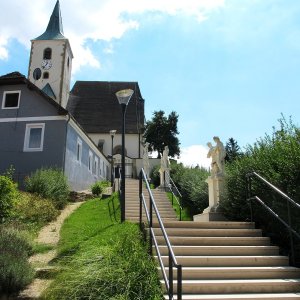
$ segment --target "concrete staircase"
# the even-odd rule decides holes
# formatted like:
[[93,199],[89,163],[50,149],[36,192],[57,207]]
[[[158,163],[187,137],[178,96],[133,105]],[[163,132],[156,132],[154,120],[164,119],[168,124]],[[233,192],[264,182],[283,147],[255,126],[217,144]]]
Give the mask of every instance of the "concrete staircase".
[[[211,300],[232,299],[236,300],[245,299],[272,300],[295,299],[300,300],[300,269],[289,266],[288,257],[280,256],[278,247],[270,245],[270,239],[262,236],[262,231],[254,228],[254,223],[240,222],[207,222],[177,221],[172,207],[163,192],[153,192],[158,208],[161,212],[164,224],[178,262],[183,266],[183,276],[182,287],[184,300]],[[136,209],[138,201],[138,181],[129,181],[126,185],[126,218],[134,221],[138,221],[138,209]],[[154,220],[155,233],[160,250],[163,256],[163,262],[168,274],[168,263],[167,248],[157,223]],[[177,291],[177,282],[175,282],[173,291]],[[176,280],[176,269],[174,269],[174,275]],[[164,289],[164,281],[160,280]],[[164,299],[168,299],[167,294]]]
[[[132,179],[126,179],[125,192],[126,193],[125,216],[126,220],[137,222],[139,221],[139,181]],[[165,192],[157,190],[152,190],[153,195],[157,206],[161,216],[164,221],[173,221],[177,220],[176,214],[173,209],[171,204],[167,197]],[[143,190],[146,198],[147,206],[149,203],[149,199],[148,194],[145,188]],[[143,214],[143,220],[147,220],[144,212]],[[153,214],[154,217],[154,211]]]

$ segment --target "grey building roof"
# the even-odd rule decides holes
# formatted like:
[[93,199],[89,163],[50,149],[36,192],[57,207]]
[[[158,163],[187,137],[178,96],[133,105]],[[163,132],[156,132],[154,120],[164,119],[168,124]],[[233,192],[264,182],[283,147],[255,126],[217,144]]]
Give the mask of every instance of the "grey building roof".
[[67,113],[69,112],[62,107],[54,100],[50,97],[43,91],[37,87],[37,86],[32,83],[22,74],[18,72],[13,72],[2,76],[0,76],[0,86],[5,85],[26,84],[29,89],[33,90],[41,95],[47,101],[52,105],[56,107],[58,114],[65,115],[69,114]]
[[126,133],[132,134],[141,133],[144,126],[144,100],[141,95],[138,83],[136,82],[114,82],[92,81],[77,81],[71,91],[67,107],[67,109],[84,129],[87,133],[107,133],[111,130],[116,130],[119,134],[122,129],[122,112],[121,107],[115,95],[116,92],[125,89],[132,89],[134,93],[127,107],[126,116]]
[[61,13],[60,8],[59,0],[57,0],[57,1],[51,16],[46,30],[43,34],[33,40],[49,40],[62,39],[66,39],[66,38],[63,34],[63,29]]

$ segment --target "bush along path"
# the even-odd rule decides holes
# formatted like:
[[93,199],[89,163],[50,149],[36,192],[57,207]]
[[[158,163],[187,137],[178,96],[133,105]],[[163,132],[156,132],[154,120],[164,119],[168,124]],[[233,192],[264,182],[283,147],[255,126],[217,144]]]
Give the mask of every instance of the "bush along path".
[[36,271],[36,275],[34,280],[25,290],[21,291],[17,299],[39,299],[44,290],[51,284],[53,274],[58,270],[56,268],[50,265],[51,261],[55,258],[57,254],[56,247],[58,243],[59,239],[59,235],[60,229],[65,219],[77,209],[83,202],[78,202],[76,203],[71,203],[66,206],[56,220],[43,227],[40,232],[36,240],[36,242],[44,246],[47,251],[43,253],[39,253],[34,255],[29,258],[29,262],[32,264]]

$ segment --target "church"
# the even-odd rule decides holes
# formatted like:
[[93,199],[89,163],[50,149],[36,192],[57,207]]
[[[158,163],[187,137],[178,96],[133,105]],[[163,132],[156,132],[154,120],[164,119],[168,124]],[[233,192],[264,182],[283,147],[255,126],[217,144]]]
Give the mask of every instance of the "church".
[[68,180],[71,189],[77,191],[86,189],[94,182],[100,180],[110,180],[112,156],[117,167],[121,162],[121,143],[122,121],[121,107],[115,94],[119,91],[125,89],[132,89],[134,93],[127,107],[125,133],[126,177],[135,177],[138,172],[138,166],[142,156],[142,134],[144,126],[144,102],[137,82],[76,81],[70,92],[70,88],[73,53],[69,40],[64,36],[59,0],[57,1],[45,32],[32,40],[27,78],[18,72],[14,72],[0,76],[0,100],[2,100],[0,111],[0,153],[1,157],[0,166],[0,175],[12,166],[15,170],[14,176],[22,188],[24,178],[39,168],[54,167],[62,169]]

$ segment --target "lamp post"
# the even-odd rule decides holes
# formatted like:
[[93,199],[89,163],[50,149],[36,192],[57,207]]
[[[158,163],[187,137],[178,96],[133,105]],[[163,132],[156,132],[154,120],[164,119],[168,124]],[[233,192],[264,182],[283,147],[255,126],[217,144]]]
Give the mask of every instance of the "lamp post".
[[127,106],[134,91],[130,89],[127,89],[119,91],[116,94],[118,101],[121,106],[122,110],[122,150],[121,169],[121,222],[125,222],[125,115]]
[[110,130],[110,133],[109,131],[111,138],[112,141],[111,146],[111,185],[113,188],[114,178],[114,167],[113,152],[113,140],[116,133],[116,130]]

